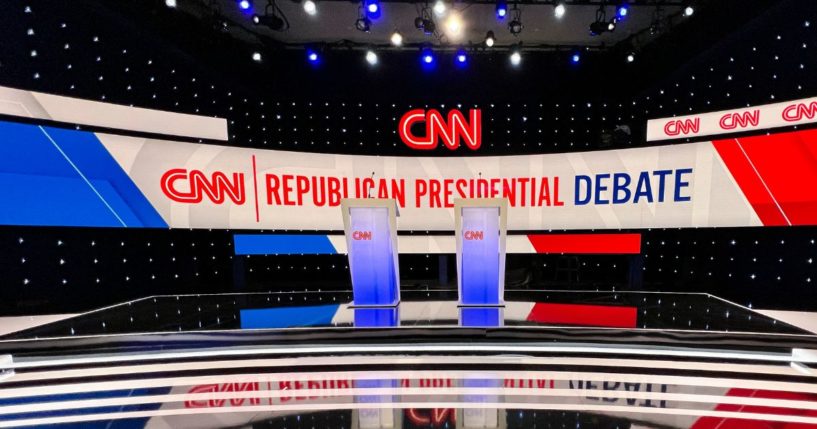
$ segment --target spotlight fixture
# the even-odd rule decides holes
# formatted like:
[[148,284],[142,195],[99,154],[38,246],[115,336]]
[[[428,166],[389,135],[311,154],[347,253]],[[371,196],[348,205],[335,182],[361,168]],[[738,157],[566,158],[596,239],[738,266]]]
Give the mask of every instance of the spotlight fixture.
[[606,13],[603,3],[596,12],[596,16],[594,22],[590,24],[590,34],[593,36],[597,36],[607,31],[611,32],[615,30],[617,22],[617,18],[607,21],[606,17]]
[[315,1],[311,0],[304,0],[304,1],[302,5],[303,9],[308,15],[312,16],[316,15],[317,11],[317,7]]
[[273,30],[278,31],[285,29],[285,21],[277,16],[275,15],[261,15],[255,14],[252,18],[252,22],[256,25],[262,25],[267,27]]
[[368,17],[372,19],[376,19],[380,17],[381,11],[380,4],[378,0],[364,0],[364,6],[365,12]]
[[502,20],[507,16],[508,9],[507,6],[507,2],[504,0],[498,0],[496,4],[496,15],[497,19]]
[[376,65],[378,62],[378,56],[374,51],[370,50],[368,50],[365,55],[365,59],[368,64],[372,66]]
[[424,26],[424,18],[421,16],[419,16],[415,18],[414,22],[415,28],[420,29],[418,30],[423,30]]
[[392,45],[397,46],[401,46],[403,42],[403,37],[398,31],[394,31],[391,35],[390,37],[390,41]]
[[634,53],[629,53],[626,58],[627,62],[630,63],[634,62],[635,57]]
[[495,37],[493,31],[488,31],[484,40],[485,46],[489,48],[494,46],[495,42]]
[[238,5],[240,9],[246,11],[251,9],[253,5],[251,0],[238,0]]
[[555,5],[554,10],[554,16],[559,19],[563,17],[564,16],[566,11],[566,7],[564,3],[560,2]]
[[580,54],[576,53],[573,53],[571,57],[571,61],[573,64],[577,64],[579,63],[581,59]]
[[686,17],[692,16],[694,13],[694,8],[690,5],[689,5],[684,8],[683,15]]
[[311,49],[307,49],[306,52],[307,60],[311,63],[315,64],[320,61],[318,60],[320,59],[318,54],[315,50]]
[[175,0],[165,0],[165,5],[170,8],[176,8],[177,6],[177,1]]
[[262,56],[260,52],[253,52],[252,56],[252,60],[256,62],[261,62],[262,60]]
[[437,0],[433,6],[433,10],[434,12],[437,16],[441,16],[445,14],[447,10],[447,6],[443,0]]
[[626,0],[624,0],[619,3],[616,7],[616,17],[620,20],[626,19],[626,18],[629,14],[629,5]]
[[355,25],[356,29],[362,32],[369,32],[371,28],[371,20],[367,17],[360,17],[355,21]]
[[432,35],[435,33],[436,29],[436,25],[434,21],[430,19],[423,19],[422,22],[422,28],[425,34],[428,35]]
[[521,11],[515,3],[512,11],[513,19],[508,25],[509,30],[512,35],[517,36],[522,32],[523,26],[521,22]]
[[512,65],[516,67],[520,65],[521,63],[521,54],[518,49],[514,49],[511,54],[509,58]]
[[467,61],[467,54],[465,50],[466,49],[460,48],[457,52],[455,57],[455,61],[459,64],[465,64]]

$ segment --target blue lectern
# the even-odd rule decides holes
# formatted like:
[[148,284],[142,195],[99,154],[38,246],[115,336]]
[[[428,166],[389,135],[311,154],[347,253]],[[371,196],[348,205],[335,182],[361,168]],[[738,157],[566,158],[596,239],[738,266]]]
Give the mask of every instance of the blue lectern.
[[371,307],[394,306],[399,303],[399,273],[397,243],[397,229],[396,218],[398,214],[396,201],[391,199],[343,199],[341,203],[353,292],[353,307],[367,306]]
[[459,306],[500,306],[504,304],[505,250],[507,219],[507,200],[499,198],[484,199],[458,199],[454,201]]

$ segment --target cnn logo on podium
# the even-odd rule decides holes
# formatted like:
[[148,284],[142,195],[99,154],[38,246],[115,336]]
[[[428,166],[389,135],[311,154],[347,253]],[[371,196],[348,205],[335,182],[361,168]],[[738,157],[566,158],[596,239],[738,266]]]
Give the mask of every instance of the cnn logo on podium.
[[484,238],[484,232],[482,231],[475,231],[469,230],[464,232],[464,239],[467,240],[483,240]]
[[357,241],[364,240],[368,241],[372,240],[372,232],[370,231],[353,231],[352,236],[353,240],[359,240]]

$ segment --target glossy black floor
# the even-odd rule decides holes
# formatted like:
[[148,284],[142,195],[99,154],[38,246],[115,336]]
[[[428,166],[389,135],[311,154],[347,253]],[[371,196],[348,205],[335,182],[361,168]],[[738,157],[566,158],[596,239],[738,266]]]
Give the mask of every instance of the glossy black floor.
[[116,305],[0,338],[0,427],[189,428],[642,428],[734,429],[815,427],[817,419],[817,336],[712,295],[638,292],[506,291],[502,307],[458,307],[456,291],[404,291],[400,305],[390,308],[355,308],[349,292],[296,292],[208,295],[155,296]]

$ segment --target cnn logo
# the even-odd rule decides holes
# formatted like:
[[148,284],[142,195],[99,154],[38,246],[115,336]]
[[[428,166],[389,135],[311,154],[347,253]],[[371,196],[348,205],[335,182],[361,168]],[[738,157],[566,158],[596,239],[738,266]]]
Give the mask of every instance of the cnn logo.
[[467,240],[483,240],[484,238],[484,232],[482,231],[474,231],[468,230],[470,231],[465,231],[464,235],[464,239]]
[[[471,109],[467,120],[463,113],[455,109],[448,112],[447,120],[439,111],[432,109],[426,111],[422,109],[415,109],[406,113],[401,119],[398,127],[401,140],[409,147],[420,150],[431,150],[436,148],[441,139],[445,146],[451,150],[457,149],[460,145],[460,141],[464,141],[465,145],[472,150],[476,150],[482,145],[481,109]],[[412,131],[413,125],[423,123],[425,135],[421,136],[415,135]]]
[[172,169],[164,173],[160,181],[161,189],[166,196],[176,202],[196,204],[201,203],[206,195],[209,200],[216,204],[222,204],[228,198],[238,205],[244,204],[246,200],[243,173],[232,173],[232,181],[224,172],[215,172],[209,177],[204,173],[198,170]]
[[366,241],[372,240],[372,232],[370,231],[353,231],[352,236],[353,240],[368,240]]
[[696,119],[673,120],[666,123],[664,127],[664,133],[669,136],[676,136],[682,134],[698,133],[700,129],[700,118],[694,118]]

